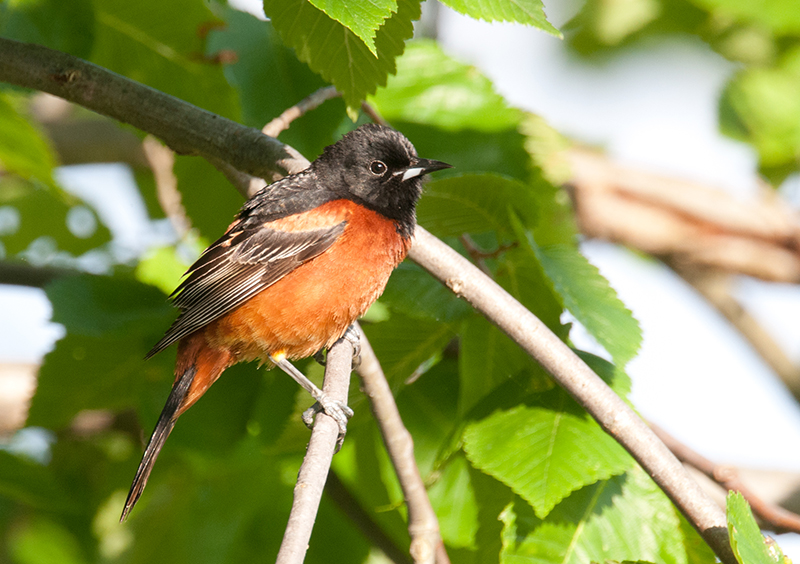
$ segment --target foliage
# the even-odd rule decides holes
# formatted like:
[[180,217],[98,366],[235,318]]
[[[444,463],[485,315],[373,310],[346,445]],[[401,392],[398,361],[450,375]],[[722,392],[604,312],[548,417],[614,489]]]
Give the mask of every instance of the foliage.
[[[57,157],[29,113],[31,95],[5,87],[0,94],[0,240],[9,259],[74,267],[74,275],[57,279],[46,288],[56,320],[67,332],[44,361],[27,425],[48,429],[54,438],[45,463],[0,451],[0,560],[21,564],[111,562],[227,562],[271,560],[278,551],[307,434],[297,414],[310,403],[287,377],[249,365],[233,367],[178,423],[128,524],[115,523],[147,435],[172,385],[173,351],[144,362],[142,358],[175,316],[165,297],[197,251],[196,240],[214,240],[228,223],[242,201],[207,162],[179,155],[175,167],[182,203],[194,228],[190,237],[93,276],[76,267],[86,251],[114,258],[103,224],[87,235],[63,226],[79,201],[61,190],[52,176]],[[294,122],[282,138],[311,158],[349,129],[364,97],[412,140],[421,155],[446,161],[456,166],[429,183],[418,210],[419,222],[462,252],[483,252],[483,267],[566,342],[571,328],[561,321],[567,309],[604,347],[613,363],[579,351],[588,364],[624,398],[631,388],[624,369],[642,342],[638,324],[597,270],[579,253],[573,216],[562,190],[551,182],[560,172],[542,168],[542,155],[556,135],[543,121],[510,106],[479,71],[446,55],[434,41],[409,40],[421,7],[417,0],[354,0],[346,5],[326,0],[264,0],[267,23],[217,2],[39,1],[0,2],[0,34],[70,52],[219,114],[258,127],[327,82],[344,95]],[[457,562],[573,562],[638,560],[673,563],[713,562],[712,554],[643,471],[548,375],[506,336],[415,265],[407,263],[398,268],[365,329],[397,397],[451,557]],[[364,397],[355,389],[349,401],[357,413],[332,469],[347,496],[325,497],[315,528],[307,562],[364,562],[376,559],[370,531],[349,517],[355,509],[401,550],[407,550],[406,512],[400,490]],[[711,11],[724,10],[742,27],[755,20],[785,37],[798,33],[795,26],[718,1],[634,0],[639,7],[610,37],[591,27],[613,3],[591,2],[580,17],[589,22],[571,41],[585,52],[634,40],[667,16],[698,33]],[[452,0],[446,4],[473,18],[522,22],[555,34],[538,0]],[[749,123],[747,104],[758,104],[759,80],[777,80],[770,65],[754,83],[734,82],[726,99],[748,136],[769,127],[770,116]],[[796,154],[794,130],[782,135],[763,130],[775,148],[770,166],[781,167]],[[139,191],[154,220],[162,218],[152,177],[137,170]],[[752,531],[738,524],[734,535],[741,549],[752,544]],[[779,65],[797,70],[788,48]],[[317,378],[322,369],[310,362],[300,368]],[[52,253],[36,254],[45,238]],[[94,416],[106,423],[87,426]]]

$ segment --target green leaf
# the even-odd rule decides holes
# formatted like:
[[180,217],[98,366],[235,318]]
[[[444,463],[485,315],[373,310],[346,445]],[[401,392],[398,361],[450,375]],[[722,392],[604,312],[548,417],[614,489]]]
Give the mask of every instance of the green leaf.
[[430,361],[439,354],[444,347],[454,336],[453,328],[446,324],[407,317],[395,312],[389,321],[364,326],[364,330],[380,361],[389,382],[394,385],[398,385],[411,376],[424,364]]
[[95,24],[93,5],[91,0],[38,0],[28,1],[0,2],[0,36],[19,41],[39,44],[80,57],[86,58],[91,50],[94,38]]
[[21,530],[15,531],[12,537],[10,549],[16,563],[21,564],[41,564],[53,562],[58,562],[64,564],[84,564],[88,562],[82,553],[81,547],[75,536],[65,527],[53,521],[39,517],[23,526]]
[[84,276],[60,279],[45,289],[53,305],[53,320],[65,325],[67,334],[46,357],[39,373],[38,386],[31,405],[28,424],[56,429],[65,427],[79,411],[87,409],[122,409],[138,404],[143,387],[154,382],[171,382],[172,364],[168,355],[160,355],[147,362],[143,360],[145,354],[175,317],[163,294],[155,288],[126,279]]
[[459,379],[459,413],[465,414],[496,389],[524,370],[531,376],[525,389],[516,389],[518,397],[537,390],[549,389],[553,384],[549,377],[539,365],[513,341],[483,316],[473,315],[464,325],[460,333]]
[[418,318],[447,323],[457,322],[472,313],[472,307],[465,301],[458,298],[445,286],[420,267],[409,261],[404,261],[392,274],[379,303],[387,306],[394,312],[398,312],[413,318]]
[[521,123],[522,113],[518,109],[509,107],[504,98],[495,91],[491,81],[473,67],[448,57],[437,43],[427,40],[417,40],[408,44],[405,54],[397,60],[397,75],[389,78],[385,87],[380,89],[370,100],[377,108],[385,119],[391,121],[425,124],[453,131],[468,129],[486,132],[496,132],[515,128]]
[[510,236],[514,232],[509,228],[507,217],[509,204],[514,207],[527,223],[535,224],[536,212],[536,202],[529,187],[518,181],[498,175],[488,174],[469,174],[433,181],[426,185],[424,195],[419,202],[417,210],[419,223],[439,237],[459,236],[465,233],[482,233],[493,230],[500,236]]
[[667,498],[639,467],[635,466],[625,474],[581,489],[559,504],[545,520],[539,519],[524,501],[518,500],[507,506],[500,517],[504,523],[502,563],[535,562],[539,564],[580,564],[591,562],[638,560],[674,564],[686,564],[687,558],[676,512]]
[[54,185],[52,174],[56,161],[48,142],[32,123],[20,114],[15,108],[10,97],[0,93],[0,169],[8,173],[16,174],[26,179],[35,179],[44,184],[50,186]]
[[[226,23],[225,27],[212,31],[209,35],[207,50],[208,56],[216,56],[224,52],[236,53],[236,61],[224,66],[225,77],[237,89],[242,107],[242,117],[245,124],[260,129],[271,120],[327,84],[296,57],[293,50],[283,45],[278,34],[270,22],[263,22],[248,14],[229,8],[219,10]],[[336,131],[345,116],[344,102],[339,98],[328,101],[319,111],[310,111],[292,122],[291,127],[280,135],[281,139],[311,159],[322,152],[323,148],[337,140]]]
[[752,67],[741,70],[725,88],[720,103],[720,127],[725,134],[752,144],[759,153],[761,168],[768,173],[773,181],[779,182],[791,171],[796,169],[796,163],[800,150],[800,47],[788,51],[778,65],[773,67]]
[[475,537],[478,527],[478,509],[474,491],[472,487],[467,461],[461,456],[457,456],[450,461],[442,471],[434,485],[428,489],[428,493],[438,518],[442,538],[450,547],[458,547],[475,548]]
[[622,367],[638,353],[642,338],[640,327],[630,311],[624,305],[606,280],[595,266],[591,265],[579,251],[568,245],[538,246],[529,230],[524,230],[520,221],[512,211],[510,218],[520,240],[539,260],[553,287],[563,301],[564,305],[589,332],[611,355],[617,365]]
[[396,72],[395,59],[403,53],[405,43],[413,34],[412,21],[420,18],[420,6],[417,0],[399,0],[397,12],[385,21],[375,35],[376,57],[361,39],[346,27],[334,20],[305,0],[264,0],[264,10],[286,45],[294,49],[299,59],[307,63],[309,67],[335,86],[341,92],[348,107],[355,111],[368,94],[374,93],[378,86],[386,85],[387,76]]
[[774,540],[764,538],[754,518],[749,505],[740,492],[728,492],[726,503],[727,509],[728,529],[730,536],[732,549],[737,560],[740,564],[784,564],[784,556],[780,548]]
[[155,286],[169,296],[178,285],[189,265],[178,257],[175,247],[170,246],[149,250],[140,260],[136,268],[136,278],[140,281]]
[[363,41],[373,55],[378,56],[374,41],[376,33],[386,19],[398,10],[397,0],[355,0],[345,3],[335,0],[309,0],[314,6],[325,13],[331,18],[349,29]]
[[498,411],[483,420],[469,425],[464,434],[464,448],[470,461],[478,468],[500,480],[532,505],[537,516],[544,518],[558,503],[572,492],[585,486],[621,473],[631,467],[632,459],[614,439],[607,435],[563,390],[557,389],[542,395],[541,404],[533,406],[519,406],[508,410]]
[[205,60],[204,30],[219,24],[205,3],[192,0],[176,0],[165,2],[158,0],[142,0],[134,3],[124,0],[104,0],[95,4],[97,26],[92,62],[225,117],[236,120],[240,112],[235,92],[227,83],[220,65]]
[[93,210],[81,204],[79,200],[54,188],[47,188],[24,182],[5,179],[0,181],[0,242],[9,256],[25,252],[25,259],[34,264],[47,264],[62,259],[64,252],[76,256],[101,246],[111,240],[110,232],[101,222]]
[[491,22],[498,21],[516,22],[534,26],[557,37],[562,37],[561,33],[547,21],[544,11],[544,6],[541,0],[492,0],[488,2],[480,0],[442,0],[444,4],[460,13],[476,19],[480,19]]
[[73,502],[55,479],[51,469],[31,461],[0,450],[0,495],[41,510],[60,511],[68,510]]
[[709,11],[716,17],[747,23],[755,23],[765,27],[778,35],[795,35],[800,33],[800,12],[798,12],[796,3],[792,0],[764,0],[756,3],[737,0],[691,0],[694,4]]

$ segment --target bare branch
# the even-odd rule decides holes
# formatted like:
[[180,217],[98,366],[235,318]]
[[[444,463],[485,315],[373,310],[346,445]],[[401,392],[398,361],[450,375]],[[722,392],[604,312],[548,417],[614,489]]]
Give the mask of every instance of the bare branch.
[[741,304],[731,293],[731,275],[724,272],[694,268],[687,271],[680,265],[671,265],[675,271],[689,283],[736,328],[775,373],[800,403],[800,368],[794,363],[770,334]]
[[294,106],[286,110],[279,116],[275,118],[262,128],[262,133],[271,137],[277,138],[279,134],[290,127],[291,122],[317,107],[326,101],[341,95],[334,86],[328,86],[320,89],[310,95]]
[[210,155],[228,162],[238,169],[259,177],[270,177],[273,173],[284,174],[298,172],[296,158],[299,153],[255,129],[246,127],[75,57],[37,45],[0,38],[0,81],[47,92],[155,135],[180,154]]
[[181,196],[177,186],[177,178],[174,173],[174,164],[175,160],[174,153],[167,147],[163,145],[153,137],[148,135],[142,142],[142,149],[153,174],[158,201],[178,237],[184,237],[190,229],[191,225],[181,201]]
[[725,271],[746,274],[766,280],[793,283],[800,283],[800,222],[796,213],[772,193],[751,201],[739,201],[725,192],[697,183],[663,177],[615,165],[602,156],[574,148],[567,153],[573,171],[569,183],[572,188],[577,218],[582,232],[588,236],[620,243],[689,267],[714,268]]
[[[277,559],[275,564],[302,564],[305,556],[338,437],[339,428],[335,420],[323,413],[317,415],[305,457],[300,469],[294,491],[294,496],[292,508]],[[323,391],[333,399],[343,403],[347,402],[353,353],[353,345],[346,339],[341,339],[328,351]]]
[[411,542],[410,552],[416,564],[450,564],[440,536],[438,521],[428,498],[426,489],[415,460],[413,440],[410,434],[403,424],[390,387],[372,347],[359,326],[361,337],[361,364],[357,370],[362,382],[363,389],[368,398],[402,489],[408,510],[408,525]]
[[502,288],[463,257],[418,225],[409,256],[436,277],[457,295],[467,301],[505,332],[548,371],[598,422],[611,435],[639,462],[695,527],[724,564],[736,563],[730,547],[724,513],[700,488],[674,456],[629,406],[624,402],[544,324]]
[[756,515],[768,529],[779,533],[788,532],[800,533],[800,516],[784,509],[766,502],[745,485],[740,476],[738,469],[732,466],[715,464],[675,438],[657,425],[650,423],[650,427],[679,460],[695,468],[719,485],[727,490],[740,492],[750,505]]

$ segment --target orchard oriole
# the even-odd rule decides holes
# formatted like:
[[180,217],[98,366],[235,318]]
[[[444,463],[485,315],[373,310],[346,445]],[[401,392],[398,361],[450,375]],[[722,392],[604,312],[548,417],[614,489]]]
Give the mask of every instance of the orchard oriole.
[[351,410],[328,398],[287,361],[307,357],[335,343],[381,294],[392,271],[407,255],[415,225],[415,207],[422,190],[422,175],[451,166],[439,161],[418,158],[414,147],[400,132],[372,123],[357,128],[329,147],[305,170],[268,185],[246,202],[223,236],[205,250],[170,297],[181,313],[163,337],[148,354],[147,358],[178,342],[174,385],[141,460],[122,513],[123,521],[140,497],[154,463],[178,417],[199,399],[227,367],[242,361],[258,360],[284,369],[312,393],[324,410],[335,418],[343,431]]

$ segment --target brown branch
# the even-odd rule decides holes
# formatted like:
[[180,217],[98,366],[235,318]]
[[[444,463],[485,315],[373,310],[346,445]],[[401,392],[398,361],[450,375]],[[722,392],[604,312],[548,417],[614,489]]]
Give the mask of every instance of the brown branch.
[[739,201],[725,192],[697,183],[667,178],[615,165],[602,156],[573,148],[567,154],[573,172],[570,181],[579,226],[585,235],[615,242],[682,264],[686,268],[711,268],[750,275],[765,280],[792,283],[800,283],[800,222],[796,213],[773,194],[751,201]]
[[[733,564],[735,560],[729,547],[725,516],[688,475],[683,467],[642,421],[562,342],[525,308],[465,259],[423,229],[418,227],[410,256],[456,293],[467,300],[508,334],[545,367],[640,463],[683,512],[725,564]],[[41,47],[0,39],[0,80],[52,93],[131,124],[161,138],[178,152],[206,155],[229,163],[238,169],[260,177],[301,170],[307,161],[299,159],[296,152],[254,130],[239,125],[73,57]],[[293,557],[306,548],[296,541],[289,543]],[[325,447],[332,453],[334,437],[328,437]],[[302,539],[303,535],[293,533],[293,539]],[[329,419],[320,416],[320,424]]]
[[342,95],[332,86],[328,86],[320,89],[308,96],[296,105],[286,110],[279,116],[272,120],[262,128],[262,133],[271,137],[276,138],[285,130],[290,126],[291,122],[308,112],[316,108],[326,101]]
[[252,128],[246,127],[75,57],[37,45],[0,38],[0,81],[50,93],[122,122],[130,124],[159,138],[179,154],[210,155],[230,163],[236,168],[258,177],[270,177],[275,173],[283,175],[298,171],[295,159],[299,154],[294,150]]
[[682,462],[695,468],[719,485],[729,491],[738,491],[744,496],[756,515],[767,528],[778,533],[789,532],[800,533],[800,516],[775,505],[766,502],[745,485],[740,476],[738,469],[732,466],[715,464],[673,437],[657,425],[650,422],[650,426],[655,433],[675,455]]
[[508,335],[536,360],[595,418],[605,431],[617,440],[642,466],[694,526],[724,564],[736,563],[730,547],[724,513],[700,488],[674,456],[630,407],[624,402],[564,343],[537,318],[502,288],[463,257],[418,225],[409,256],[436,277],[458,296],[466,300]]
[[161,207],[178,237],[183,238],[192,227],[181,201],[181,195],[177,187],[177,178],[174,173],[174,166],[175,158],[173,152],[153,137],[148,135],[142,142],[142,149],[153,174],[156,190],[157,198]]
[[671,265],[676,272],[693,287],[735,327],[781,380],[799,403],[800,401],[800,368],[794,363],[770,334],[741,304],[731,293],[731,275],[723,272],[697,269],[685,270],[682,265]]
[[416,564],[449,564],[449,560],[439,533],[438,521],[429,499],[414,456],[413,439],[403,423],[389,385],[373,349],[359,326],[361,337],[361,364],[357,370],[362,382],[363,391],[367,396],[379,427],[387,450],[401,486],[408,509],[408,527],[411,540],[410,552]]
[[[300,469],[295,487],[292,508],[276,562],[276,564],[301,564],[305,557],[325,483],[336,446],[339,430],[337,423],[324,413],[319,413],[316,418],[304,459]],[[327,354],[323,391],[333,399],[343,403],[347,402],[353,351],[353,345],[345,338],[336,341]]]

